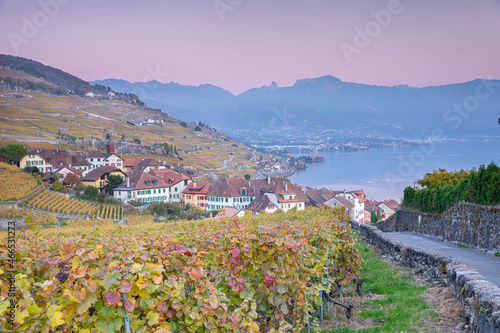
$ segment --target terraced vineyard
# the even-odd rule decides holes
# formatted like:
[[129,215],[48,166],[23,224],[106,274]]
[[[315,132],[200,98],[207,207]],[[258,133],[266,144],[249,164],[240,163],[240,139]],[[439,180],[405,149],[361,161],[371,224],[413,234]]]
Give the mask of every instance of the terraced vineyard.
[[99,215],[98,216],[103,219],[122,219],[123,217],[123,208],[124,207],[120,206],[103,205],[100,209]]
[[13,206],[0,206],[0,218],[16,218],[32,216],[33,218],[32,224],[33,223],[40,225],[58,225],[58,222],[54,215],[49,213],[45,213],[23,209],[19,209]]
[[68,215],[77,215],[88,216],[93,218],[110,219],[119,219],[123,218],[123,210],[121,206],[101,205],[67,197],[51,191],[45,190],[28,200],[26,204],[34,208],[54,213]]
[[4,163],[0,162],[0,201],[17,200],[23,199],[33,193],[37,190],[37,180],[30,174],[23,172],[17,167]]

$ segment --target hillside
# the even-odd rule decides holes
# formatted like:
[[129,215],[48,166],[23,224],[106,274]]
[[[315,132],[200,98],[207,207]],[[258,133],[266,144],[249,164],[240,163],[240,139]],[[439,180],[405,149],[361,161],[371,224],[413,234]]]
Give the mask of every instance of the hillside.
[[[83,146],[86,145],[89,149],[102,147],[108,133],[115,142],[120,142],[123,136],[127,145],[132,146],[140,140],[140,144],[134,152],[143,155],[151,155],[154,151],[147,149],[154,144],[168,144],[177,148],[180,159],[173,156],[156,156],[152,158],[165,160],[169,162],[189,165],[218,174],[225,174],[232,169],[238,174],[253,173],[255,164],[250,161],[256,155],[255,151],[237,142],[226,135],[205,127],[199,131],[195,131],[196,123],[184,123],[155,109],[149,108],[125,99],[118,99],[114,96],[88,98],[72,94],[61,95],[47,92],[45,85],[58,89],[62,87],[49,81],[48,78],[37,76],[34,71],[29,73],[22,71],[22,67],[11,64],[0,69],[0,140],[4,140],[2,144],[8,141],[34,142]],[[18,81],[44,84],[43,89],[28,89],[23,85],[19,86],[7,84],[5,78],[10,78],[12,83]],[[148,118],[154,118],[163,122],[156,124],[148,124],[144,126],[133,126],[146,123]]]
[[280,87],[274,82],[269,86],[251,89],[237,96],[219,88],[210,85],[192,86],[184,86],[173,83],[165,84],[131,83],[121,80],[102,80],[92,82],[106,85],[123,92],[136,91],[142,87],[149,87],[143,99],[149,105],[157,107],[174,116],[185,114],[208,123],[239,138],[252,138],[247,134],[256,131],[264,135],[283,132],[289,133],[306,134],[314,131],[315,135],[322,132],[329,137],[390,137],[407,139],[426,138],[437,128],[441,128],[448,135],[466,136],[471,135],[498,135],[498,106],[500,102],[500,80],[478,80],[462,83],[420,88],[411,87],[404,85],[389,87],[345,82],[332,76],[324,76],[318,78],[298,80],[291,87]]

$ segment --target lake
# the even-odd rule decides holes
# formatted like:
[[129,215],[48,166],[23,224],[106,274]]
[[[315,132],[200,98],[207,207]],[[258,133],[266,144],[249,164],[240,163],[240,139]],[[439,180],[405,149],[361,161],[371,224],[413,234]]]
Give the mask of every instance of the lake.
[[414,181],[421,179],[425,173],[441,168],[452,170],[468,169],[495,161],[498,165],[500,158],[500,139],[490,139],[490,141],[480,140],[475,141],[438,143],[431,145],[375,148],[359,151],[301,152],[301,155],[313,155],[324,156],[325,162],[307,163],[308,169],[298,171],[289,179],[294,183],[306,186],[317,187],[324,187],[337,190],[364,190],[368,199],[381,200],[392,198],[401,201],[403,196],[403,190],[408,186],[413,186]]

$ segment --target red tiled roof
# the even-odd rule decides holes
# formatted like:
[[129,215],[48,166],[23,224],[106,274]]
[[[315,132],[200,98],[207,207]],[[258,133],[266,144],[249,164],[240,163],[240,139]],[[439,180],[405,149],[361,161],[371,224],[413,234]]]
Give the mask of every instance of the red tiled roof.
[[209,196],[224,197],[238,197],[243,195],[243,190],[246,189],[247,191],[247,196],[253,196],[254,194],[253,190],[251,189],[247,180],[243,177],[236,177],[232,178],[224,177],[220,177],[210,188],[208,194]]
[[153,189],[162,188],[166,188],[171,187],[165,183],[162,177],[155,177],[155,176],[145,172],[139,172],[131,175],[128,182],[129,186],[127,187],[127,181],[125,181],[118,187],[122,188],[129,188],[138,190]]
[[262,195],[255,199],[248,205],[247,210],[258,212],[263,211],[272,203],[269,199],[267,195]]
[[[270,177],[270,183],[266,180],[251,180],[249,183],[252,188],[255,189],[255,192],[266,193],[272,193],[276,195],[280,203],[305,202],[305,203],[309,202],[309,201],[303,191],[298,187],[293,184],[285,177]],[[283,196],[287,194],[295,194],[297,199],[291,199],[285,200]]]
[[394,210],[397,210],[400,205],[397,201],[393,199],[388,199],[390,200],[385,200],[383,203],[387,205],[390,208]]
[[306,193],[306,195],[312,203],[319,206],[323,206],[325,202],[333,198],[337,194],[340,192],[330,190],[325,188],[320,188],[322,189],[308,189]]
[[202,194],[207,195],[210,188],[211,187],[211,183],[205,182],[193,182],[188,185],[188,187],[182,192],[185,194]]
[[123,158],[123,161],[124,167],[133,167],[135,166],[143,160],[140,158]]
[[354,204],[348,201],[348,200],[341,196],[339,196],[335,197],[336,200],[348,209],[352,209],[354,206]]

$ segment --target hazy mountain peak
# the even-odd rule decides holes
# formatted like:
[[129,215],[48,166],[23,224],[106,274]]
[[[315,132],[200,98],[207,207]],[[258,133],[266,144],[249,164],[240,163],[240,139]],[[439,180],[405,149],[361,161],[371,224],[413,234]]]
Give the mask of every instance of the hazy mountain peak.
[[301,79],[296,81],[293,87],[299,88],[306,87],[311,87],[319,88],[323,87],[325,88],[338,86],[340,84],[344,82],[338,78],[335,77],[330,75],[326,75],[328,76],[322,76],[317,78],[313,78]]

